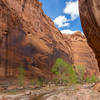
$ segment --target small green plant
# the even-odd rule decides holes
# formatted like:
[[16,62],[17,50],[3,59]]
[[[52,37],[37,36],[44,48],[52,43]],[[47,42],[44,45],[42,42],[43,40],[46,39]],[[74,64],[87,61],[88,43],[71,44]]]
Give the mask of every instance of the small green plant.
[[23,86],[24,85],[24,81],[25,71],[22,65],[18,68],[18,74],[19,72],[18,77],[18,81],[20,86]]
[[99,80],[98,79],[95,75],[90,76],[92,77],[87,77],[86,80],[87,83],[95,83]]
[[33,80],[31,80],[31,84],[34,85],[35,85],[35,81]]
[[43,86],[44,79],[41,77],[40,76],[36,82],[37,85],[42,86]]

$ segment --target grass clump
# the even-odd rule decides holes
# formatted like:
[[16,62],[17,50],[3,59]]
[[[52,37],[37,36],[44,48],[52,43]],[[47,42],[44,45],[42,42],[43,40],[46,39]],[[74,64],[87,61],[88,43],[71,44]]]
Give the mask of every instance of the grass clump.
[[39,77],[36,83],[38,84],[36,85],[43,86],[44,79],[41,77]]
[[90,76],[92,77],[87,77],[86,79],[86,83],[95,83],[99,81],[97,77],[94,75]]

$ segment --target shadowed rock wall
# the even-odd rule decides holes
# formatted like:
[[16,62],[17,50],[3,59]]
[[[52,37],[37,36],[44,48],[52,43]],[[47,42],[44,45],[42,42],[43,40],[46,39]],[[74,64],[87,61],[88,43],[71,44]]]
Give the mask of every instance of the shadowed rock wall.
[[[62,58],[66,61],[71,64],[74,64],[75,59],[74,61],[73,54],[71,40],[68,38],[67,37],[65,38],[55,26],[51,19],[47,16],[44,13],[42,9],[42,4],[36,0],[13,0],[13,2],[10,0],[0,0],[0,76],[8,77],[9,76],[17,76],[18,74],[17,68],[22,65],[23,65],[27,73],[27,76],[31,77],[35,76],[52,77],[52,73],[50,71],[52,67],[56,60],[56,58]],[[91,69],[95,65],[90,63],[91,59],[90,55],[88,59],[90,59],[87,63],[88,64],[86,65],[91,64]],[[97,65],[94,69],[93,73],[95,73],[96,70],[97,72]],[[95,57],[93,63],[96,63]],[[83,51],[86,52],[88,51]]]
[[88,43],[92,48],[94,51],[96,55],[96,56],[99,66],[100,69],[100,0],[79,0],[79,4],[80,16],[82,24],[83,30],[85,34],[88,41]]

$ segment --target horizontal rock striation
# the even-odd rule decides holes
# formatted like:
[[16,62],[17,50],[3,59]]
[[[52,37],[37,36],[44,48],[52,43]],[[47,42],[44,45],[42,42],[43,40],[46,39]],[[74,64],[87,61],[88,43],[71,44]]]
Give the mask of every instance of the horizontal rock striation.
[[87,42],[87,41],[86,37],[80,32],[78,31],[73,34],[69,35],[67,35],[67,38],[69,38],[71,42],[71,49],[73,61],[73,63],[75,66],[83,64],[81,65],[84,66],[86,70],[85,76],[89,76],[93,75],[94,72],[95,75],[99,75],[97,74],[99,73],[97,60],[96,61],[95,55],[93,51],[89,46]]
[[56,59],[56,58],[60,57],[64,59],[70,63],[72,63],[72,60],[70,52],[71,51],[69,46],[67,45],[70,45],[68,39],[67,41],[66,39],[67,43],[63,40],[63,36],[57,28],[55,28],[54,24],[48,16],[46,16],[42,10],[42,4],[36,0],[14,0],[12,3],[11,0],[1,0],[0,3],[0,12],[1,10],[0,17],[0,41],[0,62],[1,60],[0,66],[0,70],[2,70],[2,75],[9,76],[15,76],[17,70],[15,69],[17,68],[21,65],[23,65],[28,72],[29,69],[29,74],[31,70],[33,70],[32,74],[36,73],[33,71],[35,70],[37,74],[39,74],[38,71],[42,69],[43,73],[40,71],[42,75],[45,72],[49,74],[49,72]]
[[[0,0],[0,76],[3,77],[17,76],[18,74],[18,67],[23,66],[25,69],[27,73],[26,75],[30,77],[37,76],[50,77],[48,78],[52,77],[52,73],[50,71],[57,58],[61,58],[68,62],[68,63],[73,64],[78,62],[78,60],[76,61],[74,56],[78,55],[76,56],[80,57],[81,55],[81,51],[86,52],[82,54],[84,57],[88,55],[87,59],[90,59],[86,61],[85,59],[80,62],[81,63],[86,63],[86,65],[90,65],[91,67],[90,66],[91,70],[93,68],[92,74],[94,73],[98,74],[97,62],[96,62],[94,54],[93,53],[93,58],[91,58],[92,54],[91,52],[92,52],[89,47],[86,49],[82,49],[81,46],[77,46],[73,41],[72,39],[74,35],[70,36],[65,35],[67,36],[62,35],[58,29],[57,29],[52,21],[49,17],[45,15],[42,9],[42,4],[36,0],[13,0],[13,2],[10,0]],[[72,50],[77,48],[81,48],[79,53],[73,54],[77,51]],[[84,41],[80,44],[84,45]],[[90,54],[84,54],[88,52]],[[83,36],[82,36],[82,37],[86,38]]]
[[96,55],[96,56],[99,66],[100,69],[100,0],[79,0],[80,17],[81,19],[83,30],[85,34],[88,41],[88,43],[92,48],[94,51]]

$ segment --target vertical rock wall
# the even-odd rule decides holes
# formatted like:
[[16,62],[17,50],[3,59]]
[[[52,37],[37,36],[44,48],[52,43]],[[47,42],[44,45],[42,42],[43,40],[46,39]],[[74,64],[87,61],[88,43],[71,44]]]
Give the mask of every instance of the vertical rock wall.
[[[17,76],[18,74],[18,67],[22,66],[26,69],[24,70],[28,73],[26,75],[30,77],[36,76],[51,77],[52,77],[51,69],[57,58],[61,58],[65,60],[67,62],[71,64],[75,64],[76,63],[74,55],[75,54],[73,48],[74,42],[72,43],[71,44],[72,40],[67,37],[65,38],[61,33],[55,26],[51,19],[47,16],[44,13],[42,9],[42,4],[36,0],[13,0],[13,2],[10,0],[0,0],[0,76],[8,77]],[[97,70],[97,66],[93,69],[94,65],[96,62],[95,58],[87,57],[87,59],[91,59],[90,60],[86,62],[87,65],[90,64],[91,69],[95,70],[91,73],[94,74]],[[75,44],[76,48],[82,48],[80,46],[76,47],[78,46]],[[80,57],[80,53],[76,54]],[[93,65],[92,63],[91,63],[93,59],[94,59]],[[88,52],[84,49],[82,49],[86,51],[81,51],[84,52]],[[83,59],[81,63],[85,62]],[[84,57],[88,55],[83,55]]]
[[80,16],[82,24],[83,30],[85,34],[88,41],[88,43],[92,48],[94,51],[96,55],[96,56],[99,66],[100,69],[100,0],[79,0],[79,4]]

